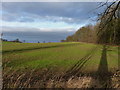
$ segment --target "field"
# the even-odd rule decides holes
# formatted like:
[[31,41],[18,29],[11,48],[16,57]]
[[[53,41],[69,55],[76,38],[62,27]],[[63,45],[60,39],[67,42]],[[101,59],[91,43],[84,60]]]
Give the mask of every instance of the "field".
[[[102,73],[102,75],[106,75],[108,74],[115,73],[118,68],[119,64],[118,57],[118,47],[116,46],[105,46],[92,44],[76,42],[72,42],[54,43],[23,43],[7,42],[3,42],[2,49],[3,54],[2,58],[3,64],[3,73],[4,83],[5,83],[4,87],[19,87],[15,84],[17,83],[21,83],[20,80],[23,80],[21,77],[27,75],[31,75],[32,81],[34,77],[38,77],[39,76],[44,79],[44,75],[48,75],[47,74],[49,71],[49,76],[50,79],[54,75],[62,77],[69,78],[72,76],[76,76],[87,75],[96,74],[100,76],[99,72],[100,73]],[[22,85],[20,86],[26,87],[31,86],[27,84],[20,84]],[[31,81],[27,79],[26,83]],[[13,78],[10,76],[14,76],[14,79],[10,79]],[[49,77],[47,76],[45,76],[45,77]],[[32,76],[31,74],[32,71]],[[24,75],[22,74],[25,73]],[[26,80],[25,78],[24,79],[25,80]]]

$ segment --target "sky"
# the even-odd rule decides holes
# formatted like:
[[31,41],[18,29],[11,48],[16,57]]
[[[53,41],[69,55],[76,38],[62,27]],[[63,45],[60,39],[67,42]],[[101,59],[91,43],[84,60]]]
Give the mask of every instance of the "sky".
[[[97,14],[101,12],[103,10],[96,10],[97,6],[98,8],[99,3],[95,2],[3,2],[2,5],[2,9],[0,9],[0,13],[2,14],[2,18],[0,18],[0,21],[3,23],[0,25],[0,29],[2,26],[2,31],[7,33],[16,32],[28,33],[32,32],[43,33],[55,33],[57,38],[60,38],[57,40],[64,39],[69,35],[73,34],[76,31],[81,27],[82,27],[89,24],[95,24],[97,16]],[[63,38],[59,37],[60,32],[61,33],[65,34]],[[48,35],[43,37],[52,37],[53,35],[46,34]]]

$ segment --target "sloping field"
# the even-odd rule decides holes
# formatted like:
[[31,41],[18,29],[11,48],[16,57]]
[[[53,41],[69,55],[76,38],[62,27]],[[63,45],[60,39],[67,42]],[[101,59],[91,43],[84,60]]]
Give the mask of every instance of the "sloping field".
[[[82,61],[82,57],[83,59],[85,56],[87,61],[81,67],[83,71],[85,70],[90,71],[94,71],[98,70],[98,66],[99,68],[101,58],[106,58],[106,61],[103,61],[107,66],[109,70],[117,69],[118,67],[118,60],[117,47],[108,47],[107,51],[105,52],[107,53],[106,57],[102,57],[103,47],[99,45],[88,44],[84,43],[75,43],[71,42],[65,43],[39,43],[41,44],[35,43],[17,43],[7,42],[3,42],[3,65],[4,65],[8,68],[18,69],[31,68],[40,68],[55,67],[67,69],[79,61]],[[87,60],[87,59],[88,57],[85,55],[90,54],[91,57]]]
[[[102,73],[102,75],[106,74],[109,72],[111,73],[116,71],[118,68],[118,47],[95,45],[96,44],[80,43],[73,42],[59,43],[17,43],[7,42],[3,42],[3,66],[3,73],[5,76],[6,77],[11,77],[8,75],[10,75],[17,71],[18,72],[14,75],[25,72],[29,72],[33,70],[35,71],[36,69],[37,74],[40,72],[49,70],[50,69],[56,73],[63,74],[63,77],[67,78],[76,75],[91,73],[95,73],[98,72]],[[12,86],[8,86],[10,87],[14,87],[14,85]]]

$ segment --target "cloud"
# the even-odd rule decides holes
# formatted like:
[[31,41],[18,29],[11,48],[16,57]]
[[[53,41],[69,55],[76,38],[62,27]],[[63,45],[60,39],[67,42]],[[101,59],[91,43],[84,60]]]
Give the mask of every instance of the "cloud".
[[99,3],[95,2],[2,2],[2,11],[0,8],[0,15],[2,12],[2,20],[0,17],[0,21],[2,21],[2,24],[0,24],[0,29],[2,28],[4,38],[13,40],[17,38],[21,39],[19,40],[24,40],[31,41],[29,42],[36,41],[34,42],[40,41],[40,42],[44,40],[47,41],[61,41],[59,40],[64,39],[69,35],[71,35],[79,28],[88,24],[96,23],[94,22],[96,21],[91,21],[91,19],[95,19],[97,18],[97,14],[95,13],[99,13],[103,11],[103,8],[98,10],[97,8]]
[[70,27],[62,28],[34,28],[20,27],[1,27],[3,32],[75,32],[75,28],[68,28]]
[[15,27],[14,28],[12,27],[3,27],[3,32],[2,30],[3,34],[3,38],[9,40],[14,40],[18,38],[20,41],[26,40],[24,41],[29,42],[39,42],[37,41],[42,42],[44,41],[49,42],[57,42],[61,40],[66,38],[68,35],[72,35],[75,31],[74,28],[57,28],[55,29],[54,27],[54,31],[51,27],[51,29],[49,28],[32,28],[20,27],[22,28],[18,27],[19,28]]
[[26,2],[28,3],[23,2],[23,3],[21,2],[17,3],[9,2],[5,2],[2,4],[3,10],[3,20],[7,21],[11,21],[28,22],[32,22],[38,20],[36,21],[45,20],[49,20],[57,22],[62,21],[68,23],[83,23],[89,19],[89,17],[91,17],[96,16],[92,13],[90,13],[88,12],[96,8],[98,4],[99,3],[93,2],[89,2],[91,3],[85,2],[63,2],[65,3],[59,2],[60,3],[56,2],[45,2],[47,3],[41,2],[34,3],[32,2]]
[[[43,21],[45,20],[41,21],[43,20],[36,22],[20,22],[16,21],[18,22],[13,22],[3,21],[2,24],[1,26],[0,24],[1,28],[2,26],[4,30],[4,27],[15,28],[24,28],[22,27],[27,28],[40,28],[38,29],[42,28],[43,30],[43,28],[50,29],[48,31],[52,30],[50,31],[55,31],[53,30],[58,31],[59,29],[62,30],[61,28],[65,28],[65,30],[68,30],[66,28],[74,28],[75,31],[79,28],[85,25],[86,24],[76,24],[72,23],[68,24],[69,23],[62,22],[58,21],[60,22],[56,22],[52,21],[54,22],[47,20],[49,21]],[[16,29],[18,31],[21,29]],[[14,30],[13,28],[13,30],[11,29],[13,32]]]

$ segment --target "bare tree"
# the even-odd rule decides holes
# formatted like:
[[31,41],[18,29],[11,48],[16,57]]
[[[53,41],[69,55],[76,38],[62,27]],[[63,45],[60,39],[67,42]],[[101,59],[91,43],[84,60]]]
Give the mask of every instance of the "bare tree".
[[[104,43],[109,43],[111,42],[116,44],[120,44],[120,1],[116,1],[112,2],[112,3],[108,5],[108,2],[101,5],[102,6],[106,5],[107,7],[104,12],[103,12],[99,18],[100,23],[99,25],[99,29],[97,34],[98,36],[98,41]],[[104,40],[103,38],[104,36]]]
[[[98,43],[105,43],[103,44],[109,43],[113,43],[117,45],[118,45],[118,69],[120,69],[120,1],[118,0],[115,1],[108,5],[106,9],[102,14],[99,19],[100,21],[98,33],[97,32],[98,38]],[[107,3],[102,4],[104,5],[100,5],[103,6],[109,4]]]

